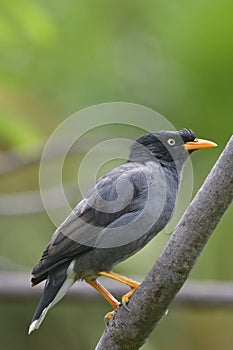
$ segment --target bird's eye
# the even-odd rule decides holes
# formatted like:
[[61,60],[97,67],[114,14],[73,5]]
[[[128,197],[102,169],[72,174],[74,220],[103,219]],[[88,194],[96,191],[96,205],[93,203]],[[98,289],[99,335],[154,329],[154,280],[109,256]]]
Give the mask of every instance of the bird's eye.
[[170,146],[174,146],[176,142],[173,138],[169,138],[167,141],[167,142]]

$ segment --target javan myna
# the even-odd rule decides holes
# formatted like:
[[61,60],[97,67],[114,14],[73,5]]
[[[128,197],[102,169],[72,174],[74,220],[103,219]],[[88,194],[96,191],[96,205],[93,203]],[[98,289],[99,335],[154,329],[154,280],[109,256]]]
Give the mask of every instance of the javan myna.
[[[173,214],[182,173],[183,167],[191,152],[198,149],[216,147],[216,143],[196,138],[194,132],[189,129],[184,129],[180,131],[163,131],[150,133],[140,138],[132,144],[129,157],[127,163],[115,168],[100,178],[82,201],[76,206],[68,217],[57,229],[53,235],[39,262],[32,271],[32,286],[36,285],[42,281],[47,280],[41,299],[33,317],[29,330],[29,334],[39,328],[48,310],[64,296],[76,280],[84,280],[93,287],[116,309],[121,304],[97,280],[99,276],[105,276],[123,283],[130,287],[130,291],[122,297],[122,303],[126,305],[132,293],[139,286],[138,282],[112,272],[114,266],[134,254],[142,248],[165,227]],[[108,318],[112,317],[110,312]]]

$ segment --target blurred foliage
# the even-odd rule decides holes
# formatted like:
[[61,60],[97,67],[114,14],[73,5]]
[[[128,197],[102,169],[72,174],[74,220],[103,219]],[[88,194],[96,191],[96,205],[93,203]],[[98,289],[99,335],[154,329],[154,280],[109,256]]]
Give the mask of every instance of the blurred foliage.
[[[194,192],[198,189],[232,133],[233,119],[233,44],[233,3],[228,0],[198,0],[194,2],[158,0],[135,1],[131,0],[87,0],[59,2],[52,0],[22,0],[12,3],[6,0],[0,0],[0,166],[4,171],[6,162],[12,164],[17,161],[24,163],[31,158],[36,160],[31,164],[1,175],[0,191],[10,193],[38,189],[38,171],[40,151],[54,128],[71,114],[82,108],[103,102],[122,101],[145,105],[160,112],[177,128],[188,127],[194,129],[198,136],[216,141],[220,146],[215,150],[199,152],[192,157],[195,177]],[[2,301],[0,305],[0,318],[2,326],[0,332],[0,347],[6,349],[51,348],[92,349],[103,329],[102,317],[109,308],[101,302],[96,306],[94,302],[72,305],[63,300],[49,315],[40,331],[30,337],[26,336],[26,329],[35,308],[35,302],[9,303]],[[230,311],[191,311],[172,308],[168,316],[164,319],[143,349],[216,349],[229,350],[233,342],[230,326],[232,322]],[[36,263],[54,228],[45,213],[20,216],[1,216],[0,255],[17,265],[30,269]],[[232,207],[224,217],[200,258],[190,278],[232,280]],[[169,234],[163,233],[135,256],[117,267],[118,271],[129,275],[146,273],[168,240]],[[76,161],[73,155],[64,175],[66,181],[75,178],[72,168],[76,170],[78,155]],[[117,136],[126,134],[124,128],[119,128]],[[103,135],[112,131],[101,130],[95,137]],[[10,268],[0,260],[0,269]],[[52,183],[52,173],[48,172]]]

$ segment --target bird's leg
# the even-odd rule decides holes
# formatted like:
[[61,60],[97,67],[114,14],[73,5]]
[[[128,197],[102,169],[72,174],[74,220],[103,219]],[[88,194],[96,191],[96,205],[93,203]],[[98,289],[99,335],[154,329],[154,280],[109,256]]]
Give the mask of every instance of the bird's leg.
[[118,300],[103,286],[96,280],[91,280],[85,279],[85,281],[99,292],[105,299],[114,309],[118,308],[120,304]]
[[110,272],[102,271],[98,273],[100,276],[104,276],[110,278],[127,285],[132,289],[127,293],[122,296],[122,303],[125,308],[129,311],[131,310],[126,306],[131,296],[134,292],[140,285],[140,283],[124,276],[123,276],[111,271]]
[[119,307],[120,303],[109,291],[96,280],[91,280],[85,279],[85,281],[99,292],[105,299],[114,309],[112,312],[108,312],[105,316],[105,320],[110,320],[115,310]]

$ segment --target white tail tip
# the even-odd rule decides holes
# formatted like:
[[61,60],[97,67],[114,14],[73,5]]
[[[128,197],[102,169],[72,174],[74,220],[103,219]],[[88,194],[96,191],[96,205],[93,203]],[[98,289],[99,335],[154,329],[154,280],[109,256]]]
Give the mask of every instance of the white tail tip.
[[39,324],[38,320],[36,320],[32,322],[29,328],[28,332],[29,336],[34,330],[38,329],[39,325],[38,322]]
[[33,331],[38,329],[43,321],[49,309],[52,305],[52,303],[50,303],[43,311],[39,318],[39,319],[34,320],[31,324],[29,328],[28,332],[29,336]]

